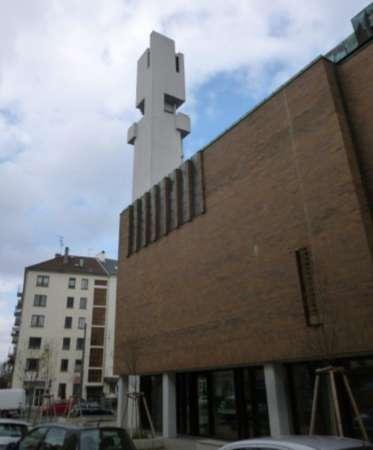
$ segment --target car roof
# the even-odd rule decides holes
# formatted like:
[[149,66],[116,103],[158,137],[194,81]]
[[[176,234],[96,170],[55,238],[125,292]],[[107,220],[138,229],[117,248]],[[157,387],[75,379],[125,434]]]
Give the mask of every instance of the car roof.
[[27,426],[31,425],[28,422],[20,420],[7,418],[4,418],[0,419],[0,424],[7,424],[20,425]]
[[60,422],[55,422],[41,423],[33,428],[50,427],[61,428],[80,431],[81,430],[98,429],[102,430],[103,429],[113,429],[122,430],[124,429],[116,426],[105,425],[101,425],[99,420],[95,420],[94,423],[90,423],[86,424],[82,423]]
[[293,450],[302,448],[305,450],[309,450],[310,448],[320,450],[336,450],[360,447],[370,443],[355,439],[333,436],[315,436],[317,435],[307,436],[293,435],[291,436],[285,436],[251,439],[239,441],[225,445],[224,448],[226,450],[247,447],[256,447],[260,446],[267,447],[275,446],[276,447],[292,449]]

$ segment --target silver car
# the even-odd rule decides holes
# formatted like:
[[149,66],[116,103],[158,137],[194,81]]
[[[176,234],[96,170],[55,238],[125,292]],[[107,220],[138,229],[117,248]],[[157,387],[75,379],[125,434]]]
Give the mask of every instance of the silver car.
[[373,447],[371,443],[355,439],[330,436],[283,436],[275,438],[261,438],[238,441],[223,446],[220,450],[351,450],[363,447],[367,450],[373,450]]
[[11,419],[0,419],[0,450],[4,450],[9,443],[16,443],[27,433],[29,425],[27,422],[19,420]]

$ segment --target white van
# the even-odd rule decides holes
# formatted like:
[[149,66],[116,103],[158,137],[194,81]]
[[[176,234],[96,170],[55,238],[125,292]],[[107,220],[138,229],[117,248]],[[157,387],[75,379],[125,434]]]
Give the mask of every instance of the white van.
[[0,389],[0,416],[4,417],[9,414],[13,415],[14,413],[19,412],[25,408],[25,389]]

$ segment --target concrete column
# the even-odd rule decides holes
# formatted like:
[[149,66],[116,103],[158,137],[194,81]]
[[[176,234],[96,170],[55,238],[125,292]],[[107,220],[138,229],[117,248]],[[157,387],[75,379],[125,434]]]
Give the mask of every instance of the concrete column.
[[133,399],[129,399],[127,394],[133,392],[139,392],[140,388],[140,376],[130,375],[128,376],[120,376],[118,383],[118,399],[117,418],[117,422],[118,426],[123,427],[129,430],[135,430],[140,427],[139,416],[139,412],[138,408]]
[[172,373],[164,373],[162,376],[162,417],[163,433],[163,437],[168,438],[177,437],[176,416],[176,375]]
[[268,406],[268,409],[271,435],[275,436],[292,434],[292,427],[288,396],[286,386],[286,375],[284,366],[281,364],[274,363],[272,364],[266,364],[264,367],[265,382]]
[[120,376],[118,382],[118,395],[117,418],[117,426],[126,428],[124,413],[126,406],[127,401],[128,385],[128,376]]

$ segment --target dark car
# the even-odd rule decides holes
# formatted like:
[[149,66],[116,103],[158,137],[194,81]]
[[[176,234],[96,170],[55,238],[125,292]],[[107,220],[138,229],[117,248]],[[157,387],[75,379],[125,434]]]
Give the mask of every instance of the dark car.
[[124,429],[116,427],[85,427],[68,424],[44,424],[34,428],[17,443],[8,444],[7,450],[83,450],[137,450],[132,441]]
[[0,419],[0,450],[6,449],[7,445],[11,443],[17,442],[27,433],[29,425],[27,422],[11,419]]
[[115,414],[112,410],[105,408],[100,407],[99,405],[86,403],[79,403],[81,404],[76,404],[71,410],[69,416],[73,418],[73,417],[94,416],[112,416]]

